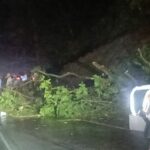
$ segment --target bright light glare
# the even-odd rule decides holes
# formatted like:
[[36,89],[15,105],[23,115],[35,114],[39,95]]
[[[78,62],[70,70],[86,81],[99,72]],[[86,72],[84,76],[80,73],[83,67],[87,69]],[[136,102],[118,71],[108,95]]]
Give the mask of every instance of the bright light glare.
[[[150,90],[150,85],[144,85],[140,86],[137,86],[133,88],[130,94],[130,110],[132,114],[132,115],[136,116],[138,113],[137,111],[136,113],[135,106],[135,100],[134,95],[136,91],[146,90]],[[146,99],[148,98],[145,98],[147,93],[147,91],[144,97],[145,104],[146,102],[147,104],[147,100]],[[143,101],[143,105],[144,107],[144,103]]]
[[143,110],[146,114],[149,110],[150,106],[150,90],[148,90],[145,95],[144,98],[142,108],[143,106]]

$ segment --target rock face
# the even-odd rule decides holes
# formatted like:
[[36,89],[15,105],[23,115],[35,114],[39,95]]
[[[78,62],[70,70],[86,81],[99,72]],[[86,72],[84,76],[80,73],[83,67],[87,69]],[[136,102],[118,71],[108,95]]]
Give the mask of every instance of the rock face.
[[[113,41],[107,44],[103,45],[82,57],[81,57],[76,61],[68,64],[64,66],[61,72],[61,73],[70,72],[74,72],[80,75],[87,76],[94,74],[96,70],[94,68],[92,65],[92,62],[95,61],[102,65],[103,65],[109,68],[115,68],[119,67],[120,63],[122,63],[123,59],[127,58],[136,52],[137,48],[139,48],[146,44],[150,42],[150,29],[146,27],[144,28],[142,28],[133,33],[129,33],[123,36],[113,40]],[[76,82],[79,80],[74,78],[74,81],[73,81],[72,76],[70,80],[70,78],[65,79],[65,81],[69,83],[71,80],[71,82]]]

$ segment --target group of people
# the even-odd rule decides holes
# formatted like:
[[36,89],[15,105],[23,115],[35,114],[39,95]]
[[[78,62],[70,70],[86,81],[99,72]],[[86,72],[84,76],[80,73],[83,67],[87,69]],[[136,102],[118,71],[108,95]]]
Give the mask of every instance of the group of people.
[[21,86],[19,85],[22,84],[22,83],[27,81],[28,80],[28,76],[27,73],[22,73],[18,74],[12,73],[13,74],[10,73],[5,74],[7,75],[1,76],[0,77],[0,89],[2,89],[4,87],[9,88]]

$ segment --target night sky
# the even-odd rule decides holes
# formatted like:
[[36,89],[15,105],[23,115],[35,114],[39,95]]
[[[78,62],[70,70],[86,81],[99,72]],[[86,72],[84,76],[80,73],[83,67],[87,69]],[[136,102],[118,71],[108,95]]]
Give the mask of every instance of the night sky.
[[52,65],[60,66],[76,59],[80,56],[83,55],[97,47],[113,39],[119,35],[124,33],[132,29],[132,25],[135,25],[134,19],[136,19],[139,17],[137,12],[131,11],[126,1],[121,2],[118,0],[104,0],[96,2],[88,0],[77,1],[66,0],[64,1],[58,0],[2,0],[0,2],[0,42],[1,64],[5,65],[13,70],[15,66],[20,67],[24,64],[24,66],[43,65],[47,65],[54,66]]

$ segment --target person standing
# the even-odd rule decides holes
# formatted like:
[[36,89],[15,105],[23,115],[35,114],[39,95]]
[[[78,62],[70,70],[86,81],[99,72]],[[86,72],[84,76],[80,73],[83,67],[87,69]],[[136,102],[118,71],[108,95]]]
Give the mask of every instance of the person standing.
[[7,73],[6,78],[7,79],[6,84],[6,88],[12,88],[13,86],[13,78],[10,73]]
[[2,76],[0,74],[0,91],[2,88]]

